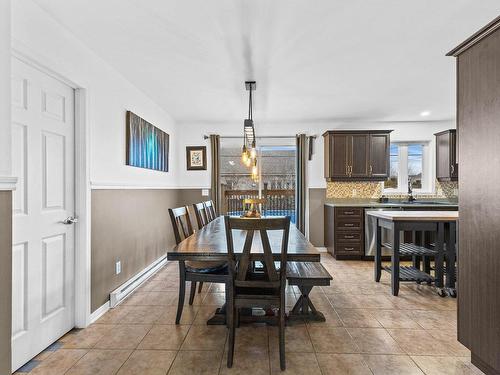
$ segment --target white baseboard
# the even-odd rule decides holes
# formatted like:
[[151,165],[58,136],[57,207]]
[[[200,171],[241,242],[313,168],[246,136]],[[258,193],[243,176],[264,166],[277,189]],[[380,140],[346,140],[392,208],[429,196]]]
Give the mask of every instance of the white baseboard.
[[110,309],[110,302],[108,301],[96,310],[90,315],[90,324],[94,323],[96,321]]
[[110,308],[114,308],[137,288],[152,276],[167,263],[167,256],[166,254],[151,264],[143,270],[131,278],[112,292],[110,294],[110,300],[109,304]]

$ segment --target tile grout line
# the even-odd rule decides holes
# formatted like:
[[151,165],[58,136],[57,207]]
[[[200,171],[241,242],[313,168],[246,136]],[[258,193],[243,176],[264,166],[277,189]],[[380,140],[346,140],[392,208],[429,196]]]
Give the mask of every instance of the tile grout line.
[[116,374],[118,373],[123,366],[137,349],[142,342],[152,329],[153,329],[154,325],[152,323],[150,328],[143,337],[137,344],[135,348],[133,349],[132,350],[127,358],[117,370],[115,373]]
[[189,327],[181,343],[176,351],[176,353],[173,360],[169,367],[166,374],[168,374],[173,367],[174,363],[177,358],[182,346],[184,343],[190,331],[197,316],[199,312],[199,310],[198,310],[193,318],[193,320],[189,326]]

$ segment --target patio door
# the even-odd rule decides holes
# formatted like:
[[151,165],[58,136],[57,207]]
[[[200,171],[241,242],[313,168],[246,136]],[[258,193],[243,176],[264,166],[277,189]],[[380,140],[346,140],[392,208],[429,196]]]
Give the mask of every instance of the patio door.
[[13,196],[12,298],[12,370],[17,369],[74,327],[74,226],[71,220],[63,221],[74,216],[74,90],[58,80],[14,58],[12,64],[12,150],[13,172],[18,178],[18,184]]
[[271,216],[281,216],[290,215],[294,223],[295,221],[296,147],[294,143],[295,139],[267,139],[258,140],[257,155],[259,178],[255,181],[250,178],[250,168],[244,165],[241,160],[241,147],[239,139],[221,138],[220,154],[222,213],[238,216],[243,214],[243,200],[249,198],[265,198],[266,202],[261,208],[262,215]]

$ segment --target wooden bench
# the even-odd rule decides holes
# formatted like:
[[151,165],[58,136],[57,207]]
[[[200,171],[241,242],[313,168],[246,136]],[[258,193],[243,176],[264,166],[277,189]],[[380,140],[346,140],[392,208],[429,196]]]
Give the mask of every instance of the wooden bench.
[[329,286],[332,277],[320,262],[287,262],[287,277],[288,285],[296,285],[301,292],[301,295],[293,308],[289,313],[288,317],[289,321],[299,320],[316,321],[324,322],[325,318],[323,314],[316,309],[309,297],[309,294],[314,286]]

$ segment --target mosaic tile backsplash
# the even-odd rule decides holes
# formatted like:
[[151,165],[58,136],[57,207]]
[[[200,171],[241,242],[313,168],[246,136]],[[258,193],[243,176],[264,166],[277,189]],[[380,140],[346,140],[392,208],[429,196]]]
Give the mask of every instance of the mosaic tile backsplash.
[[[407,197],[407,194],[397,193],[383,194],[383,182],[327,182],[326,198],[342,198],[377,199],[384,195],[396,199],[403,199]],[[458,189],[458,182],[443,182],[435,181],[435,193],[414,193],[413,195],[417,198],[429,198],[455,199],[458,197],[455,193]]]

